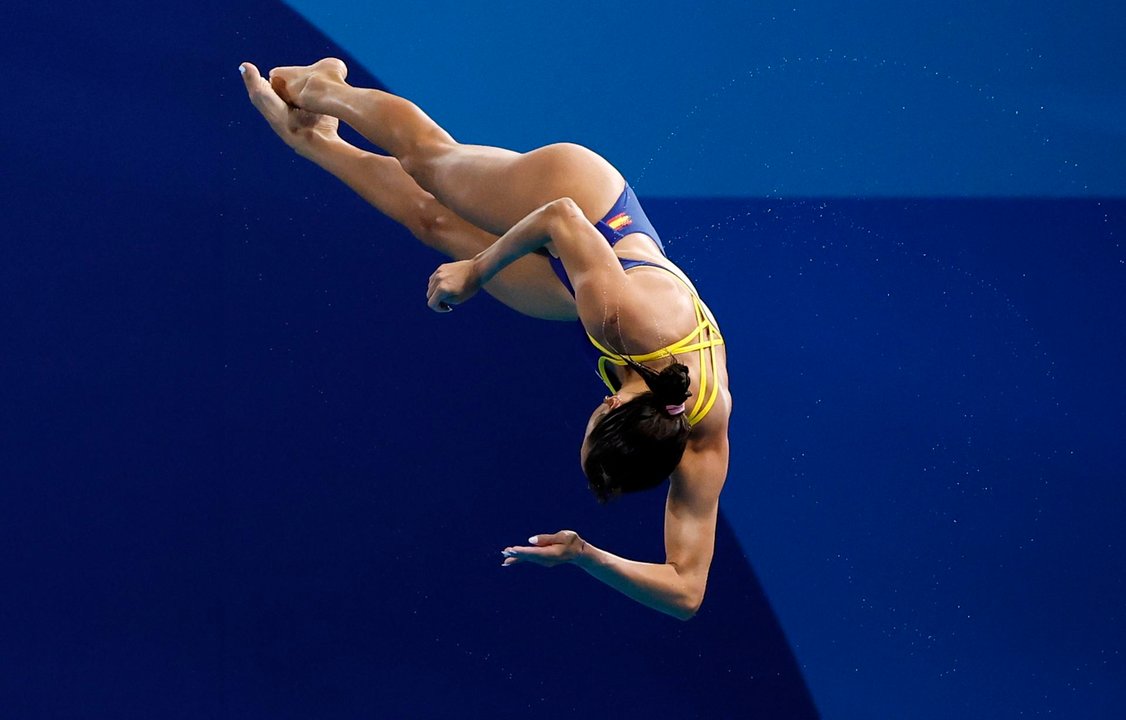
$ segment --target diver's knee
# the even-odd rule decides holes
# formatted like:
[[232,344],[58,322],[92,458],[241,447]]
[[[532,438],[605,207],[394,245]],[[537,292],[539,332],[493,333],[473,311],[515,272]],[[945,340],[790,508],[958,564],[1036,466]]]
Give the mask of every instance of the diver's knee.
[[448,238],[449,234],[449,219],[435,200],[431,199],[417,201],[412,209],[407,225],[413,236],[424,245],[430,248],[446,254],[450,254]]
[[400,155],[398,159],[403,169],[423,188],[429,190],[433,187],[439,163],[444,156],[453,149],[456,145],[435,134],[431,136],[419,138],[410,144]]

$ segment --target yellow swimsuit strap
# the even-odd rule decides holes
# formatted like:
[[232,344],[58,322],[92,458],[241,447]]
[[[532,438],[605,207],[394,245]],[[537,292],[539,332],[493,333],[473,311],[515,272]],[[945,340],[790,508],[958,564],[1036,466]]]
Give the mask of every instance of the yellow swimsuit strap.
[[695,425],[705,417],[717,400],[719,391],[718,381],[714,379],[708,394],[708,362],[709,358],[713,374],[717,366],[716,347],[725,344],[713,316],[701,300],[690,282],[679,274],[661,266],[654,266],[667,271],[685,282],[692,291],[697,326],[689,335],[670,345],[650,353],[631,355],[619,354],[605,347],[587,332],[588,339],[602,355],[598,361],[598,373],[611,392],[617,392],[609,376],[608,365],[627,366],[630,362],[643,363],[694,351],[699,352],[700,366],[699,392],[695,403],[688,416],[690,424]]

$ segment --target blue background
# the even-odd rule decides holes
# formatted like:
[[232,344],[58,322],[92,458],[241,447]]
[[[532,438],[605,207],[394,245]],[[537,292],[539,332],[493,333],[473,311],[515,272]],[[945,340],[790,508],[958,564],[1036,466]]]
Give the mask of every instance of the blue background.
[[524,149],[575,137],[608,155],[643,196],[1080,196],[1124,195],[1126,84],[1121,37],[1126,36],[1126,13],[1115,3],[990,0],[919,3],[873,0],[857,2],[700,2],[575,0],[565,3],[429,1],[422,8],[412,3],[372,3],[361,0],[292,0],[293,5],[392,87],[406,92],[461,140]]
[[[213,7],[54,6],[5,10],[11,107],[3,136],[0,352],[0,541],[6,591],[0,595],[0,704],[11,717],[690,717],[1120,717],[1126,712],[1121,514],[1124,507],[1124,194],[1122,10],[987,3],[926,11],[873,2],[835,11],[823,4],[671,7],[610,4],[390,7],[256,1]],[[703,288],[729,339],[735,397],[733,456],[708,598],[697,619],[682,625],[634,605],[569,568],[500,570],[498,549],[534,533],[571,526],[601,545],[635,558],[660,559],[660,493],[596,507],[572,458],[599,385],[572,345],[573,328],[518,317],[484,297],[449,318],[425,310],[422,285],[439,258],[276,141],[246,101],[236,65],[304,63],[330,53],[350,58],[356,84],[385,85],[416,99],[461,139],[523,148],[565,138],[603,151],[634,181],[673,255]]]

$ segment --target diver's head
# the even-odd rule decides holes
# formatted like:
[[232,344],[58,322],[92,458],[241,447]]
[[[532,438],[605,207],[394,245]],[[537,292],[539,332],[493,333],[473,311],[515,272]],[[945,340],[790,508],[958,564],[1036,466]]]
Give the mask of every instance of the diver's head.
[[684,404],[690,393],[688,368],[680,363],[674,363],[660,372],[636,363],[630,363],[630,367],[640,375],[649,389],[625,401],[617,395],[609,397],[592,415],[580,454],[582,465],[592,491],[601,503],[621,494],[648,489],[661,484],[674,470],[683,456],[691,426],[684,411]]

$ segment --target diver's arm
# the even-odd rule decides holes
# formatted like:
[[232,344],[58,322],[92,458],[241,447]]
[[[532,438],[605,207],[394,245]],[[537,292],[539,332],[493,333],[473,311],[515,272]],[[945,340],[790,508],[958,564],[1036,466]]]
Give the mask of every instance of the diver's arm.
[[534,547],[513,547],[505,549],[506,565],[526,561],[546,565],[571,562],[606,584],[642,604],[682,620],[687,620],[694,616],[704,597],[708,572],[713,554],[719,492],[726,476],[728,457],[727,444],[726,439],[705,450],[687,451],[673,478],[666,506],[665,525],[666,562],[662,564],[633,561],[593,546],[571,531],[535,537]]
[[704,597],[708,573],[713,556],[719,493],[726,475],[728,462],[727,444],[725,440],[718,446],[702,450],[688,449],[672,478],[666,505],[664,528],[666,563],[659,565],[630,561],[589,545],[574,562],[593,576],[645,605],[686,621],[695,615]]
[[678,567],[668,562],[662,564],[641,562],[627,559],[586,543],[582,554],[573,562],[595,578],[642,604],[681,620],[689,620],[695,615],[704,597],[707,574],[697,579],[684,575]]
[[594,227],[585,217],[576,203],[569,198],[560,198],[535,210],[520,221],[488,248],[477,255],[473,262],[483,284],[515,260],[551,242],[566,266],[570,277],[610,265],[622,272],[613,251]]
[[475,294],[478,289],[514,261],[550,243],[561,259],[574,288],[580,316],[606,311],[605,296],[612,295],[622,301],[629,286],[626,275],[610,246],[586,218],[576,203],[569,198],[560,198],[532,211],[486,249],[470,260],[442,264],[431,277],[428,289],[428,305],[436,311],[449,310],[448,306],[463,303]]

